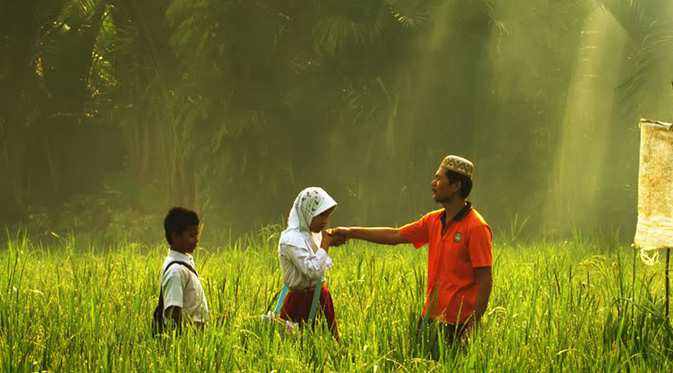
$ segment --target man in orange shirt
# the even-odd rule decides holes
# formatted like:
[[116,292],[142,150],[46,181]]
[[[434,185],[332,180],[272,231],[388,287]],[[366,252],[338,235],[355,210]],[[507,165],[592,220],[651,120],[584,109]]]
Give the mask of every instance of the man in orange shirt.
[[428,276],[426,298],[423,310],[424,319],[428,318],[439,322],[444,328],[447,339],[453,341],[455,337],[460,337],[467,328],[479,321],[487,307],[492,285],[492,233],[484,218],[476,211],[466,199],[469,195],[472,188],[473,163],[465,159],[452,154],[443,159],[432,181],[432,191],[434,200],[443,205],[442,209],[430,212],[417,221],[398,228],[382,228],[342,227],[334,229],[331,233],[351,238],[360,239],[376,243],[393,245],[403,243],[411,243],[417,248],[429,244],[428,261]]

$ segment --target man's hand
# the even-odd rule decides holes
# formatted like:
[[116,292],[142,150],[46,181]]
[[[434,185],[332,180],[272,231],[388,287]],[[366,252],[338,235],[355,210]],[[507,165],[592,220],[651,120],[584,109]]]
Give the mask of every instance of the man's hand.
[[339,234],[333,234],[332,237],[331,242],[332,246],[340,246],[346,243],[348,239],[347,238],[345,235]]
[[334,229],[330,229],[323,231],[322,245],[321,245],[324,250],[332,246],[338,246],[342,245],[347,241],[347,237],[342,234],[338,234],[334,232]]
[[478,320],[472,315],[465,323],[463,327],[462,331],[460,335],[460,339],[461,343],[465,344],[466,346],[473,337],[479,327],[480,320]]

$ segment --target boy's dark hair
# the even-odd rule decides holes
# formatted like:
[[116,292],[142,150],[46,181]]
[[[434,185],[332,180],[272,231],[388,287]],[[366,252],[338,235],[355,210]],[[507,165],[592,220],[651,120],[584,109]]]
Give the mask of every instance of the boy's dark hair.
[[198,226],[200,222],[197,213],[191,210],[181,207],[174,207],[169,210],[164,220],[165,237],[169,244],[171,243],[171,233],[175,233],[180,234],[187,230],[190,226]]
[[459,173],[449,170],[446,171],[446,176],[449,182],[449,183],[453,184],[457,182],[461,182],[461,187],[460,194],[462,198],[467,198],[469,195],[473,186],[471,178]]

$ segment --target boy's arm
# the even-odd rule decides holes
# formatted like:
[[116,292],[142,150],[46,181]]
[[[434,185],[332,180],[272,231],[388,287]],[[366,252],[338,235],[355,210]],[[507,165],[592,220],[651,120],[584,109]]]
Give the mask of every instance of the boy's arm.
[[407,239],[401,235],[399,228],[381,227],[370,228],[364,227],[339,227],[334,229],[332,233],[338,235],[342,235],[348,238],[353,238],[367,241],[382,244],[394,245],[402,243],[410,243]]
[[176,327],[178,331],[182,331],[182,324],[181,307],[175,306],[171,306],[166,309],[165,314],[168,319],[173,321],[172,325],[173,324]]
[[179,330],[182,328],[182,319],[183,293],[185,280],[183,270],[177,267],[173,267],[167,271],[163,280],[162,288],[164,305],[164,316],[167,321]]

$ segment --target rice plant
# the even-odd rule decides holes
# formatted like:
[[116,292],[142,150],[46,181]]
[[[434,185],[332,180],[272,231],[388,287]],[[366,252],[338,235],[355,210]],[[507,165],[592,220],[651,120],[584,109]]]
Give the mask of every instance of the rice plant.
[[81,247],[74,236],[50,247],[34,243],[23,234],[8,240],[0,254],[0,363],[3,371],[460,371],[542,371],[629,370],[670,371],[673,366],[673,330],[663,316],[663,265],[650,267],[637,263],[628,245],[608,248],[593,240],[548,242],[522,245],[496,244],[494,248],[494,288],[483,324],[467,343],[452,345],[438,344],[433,354],[427,348],[427,339],[417,328],[425,291],[426,271],[426,251],[403,246],[386,247],[354,242],[331,251],[335,264],[327,278],[333,294],[342,342],[337,344],[325,328],[305,329],[289,334],[281,327],[262,321],[260,316],[272,307],[281,280],[274,243],[263,235],[223,247],[198,249],[195,254],[211,309],[211,318],[205,331],[188,330],[181,335],[167,334],[155,339],[150,332],[150,317],[158,295],[158,271],[165,252],[164,245],[149,246],[127,243],[111,247]]

